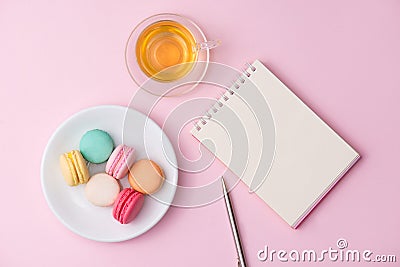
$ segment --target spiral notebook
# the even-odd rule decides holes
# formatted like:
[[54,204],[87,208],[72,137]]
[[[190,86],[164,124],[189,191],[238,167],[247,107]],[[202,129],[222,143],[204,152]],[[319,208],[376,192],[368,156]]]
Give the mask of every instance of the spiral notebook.
[[249,193],[258,196],[292,227],[296,228],[309,213],[361,156],[324,122],[272,73],[261,62],[256,60],[244,72],[238,79],[215,104],[195,125],[191,133],[249,187]]

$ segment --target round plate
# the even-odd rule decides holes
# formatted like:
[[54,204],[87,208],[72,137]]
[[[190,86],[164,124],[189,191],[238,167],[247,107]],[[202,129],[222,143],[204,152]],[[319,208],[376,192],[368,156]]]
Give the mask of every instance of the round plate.
[[[99,106],[84,110],[74,115],[64,122],[55,132],[49,140],[42,159],[41,172],[42,188],[49,207],[61,222],[72,231],[86,238],[98,241],[109,242],[117,242],[127,240],[138,236],[150,229],[162,218],[168,209],[174,197],[178,177],[178,173],[175,152],[168,138],[156,123],[138,111],[120,106]],[[112,207],[97,207],[88,202],[84,195],[84,184],[73,187],[67,185],[61,173],[59,165],[59,155],[74,149],[79,149],[79,141],[84,133],[95,128],[107,131],[112,137],[116,145],[121,144],[123,139],[124,144],[135,148],[137,159],[150,158],[160,165],[164,172],[166,181],[161,189],[152,196],[146,196],[142,210],[130,224],[122,225],[112,217]],[[91,175],[98,172],[104,172],[105,164],[97,165],[89,165]],[[122,187],[128,187],[127,177],[120,180]]]

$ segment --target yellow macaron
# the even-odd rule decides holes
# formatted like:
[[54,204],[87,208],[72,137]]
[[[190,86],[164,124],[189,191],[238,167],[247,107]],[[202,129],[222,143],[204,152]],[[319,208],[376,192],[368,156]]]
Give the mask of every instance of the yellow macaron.
[[67,184],[71,186],[75,186],[79,184],[84,184],[88,182],[89,178],[89,172],[84,159],[81,153],[77,150],[72,150],[72,151],[65,153],[60,156],[60,165],[62,173]]

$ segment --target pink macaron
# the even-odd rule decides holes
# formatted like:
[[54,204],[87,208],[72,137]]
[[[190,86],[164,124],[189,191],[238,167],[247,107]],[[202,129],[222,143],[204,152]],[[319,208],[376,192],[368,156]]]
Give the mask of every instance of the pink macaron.
[[129,169],[133,164],[134,163],[136,158],[135,155],[135,149],[131,147],[124,145],[118,145],[114,150],[110,156],[107,162],[106,167],[106,173],[112,176],[117,179],[120,179],[124,177],[128,174]]
[[143,205],[144,201],[144,195],[141,193],[134,190],[130,188],[124,188],[119,194],[117,198],[114,203],[113,210],[113,217],[122,224],[126,224],[132,221],[137,215],[140,211]]

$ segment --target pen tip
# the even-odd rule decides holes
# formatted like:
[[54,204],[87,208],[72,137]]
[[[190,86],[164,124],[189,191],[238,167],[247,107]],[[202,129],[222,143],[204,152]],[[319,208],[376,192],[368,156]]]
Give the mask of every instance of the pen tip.
[[223,189],[226,191],[226,186],[223,176],[221,176],[221,181]]

